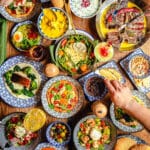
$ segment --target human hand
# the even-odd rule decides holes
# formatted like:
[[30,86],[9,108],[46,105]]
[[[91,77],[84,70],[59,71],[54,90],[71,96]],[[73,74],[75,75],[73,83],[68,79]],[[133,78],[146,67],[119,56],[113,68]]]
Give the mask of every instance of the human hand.
[[13,2],[15,0],[0,0],[0,6],[7,6]]
[[129,105],[132,99],[132,94],[130,90],[126,85],[127,84],[122,84],[118,81],[114,80],[111,81],[106,79],[104,81],[109,91],[112,102],[117,106],[124,109]]

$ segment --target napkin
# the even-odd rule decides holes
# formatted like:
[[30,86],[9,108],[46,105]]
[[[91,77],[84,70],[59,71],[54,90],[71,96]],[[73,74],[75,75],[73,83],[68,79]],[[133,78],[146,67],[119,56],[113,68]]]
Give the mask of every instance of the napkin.
[[6,20],[0,17],[0,66],[2,64],[6,57],[6,46],[7,38],[6,27],[7,23],[6,25]]

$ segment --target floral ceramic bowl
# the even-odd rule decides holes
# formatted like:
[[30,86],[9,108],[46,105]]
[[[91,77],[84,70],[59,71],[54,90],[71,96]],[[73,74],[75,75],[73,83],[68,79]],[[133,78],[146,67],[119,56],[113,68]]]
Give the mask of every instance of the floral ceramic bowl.
[[48,127],[46,131],[46,137],[49,143],[56,147],[63,147],[69,143],[71,138],[71,129],[69,125],[63,122],[57,121],[52,123],[51,123]]

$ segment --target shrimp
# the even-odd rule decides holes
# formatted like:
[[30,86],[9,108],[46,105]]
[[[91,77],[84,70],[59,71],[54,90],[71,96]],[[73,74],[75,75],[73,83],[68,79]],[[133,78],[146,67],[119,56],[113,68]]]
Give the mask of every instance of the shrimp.
[[87,136],[83,136],[81,139],[84,144],[85,144],[89,141],[89,137]]
[[95,125],[95,120],[92,118],[89,119],[85,122],[90,125],[88,126],[94,127]]
[[98,141],[94,141],[92,144],[93,148],[98,148],[99,146],[99,145]]

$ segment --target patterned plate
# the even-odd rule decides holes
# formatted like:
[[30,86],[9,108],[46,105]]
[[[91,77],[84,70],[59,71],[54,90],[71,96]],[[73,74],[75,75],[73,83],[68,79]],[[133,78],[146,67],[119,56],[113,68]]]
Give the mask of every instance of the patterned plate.
[[[110,115],[111,119],[116,127],[117,127],[121,130],[125,132],[135,132],[139,131],[143,129],[143,126],[140,124],[139,124],[134,128],[127,126],[123,124],[117,120],[116,120],[114,111],[114,107],[115,107],[113,103],[112,103],[110,107]],[[138,91],[134,90],[133,89],[132,94],[137,97],[144,102],[147,107],[150,108],[150,102],[148,98],[147,99],[146,95]]]
[[[41,91],[42,88],[44,83],[45,83],[47,79],[43,73],[43,65],[41,63],[30,60],[26,57],[22,56],[16,56],[9,59],[0,66],[0,84],[1,82],[0,91],[0,96],[4,101],[5,102],[10,105],[16,107],[21,107],[19,108],[28,107],[35,105],[40,101]],[[31,65],[37,70],[41,77],[41,86],[40,86],[38,94],[31,98],[26,99],[22,99],[15,97],[12,95],[10,93],[7,89],[5,83],[3,76],[5,72],[6,72],[13,66],[17,64],[18,63],[26,63]]]
[[13,116],[20,114],[21,115],[26,113],[18,112],[17,112],[15,113],[10,114],[2,119],[1,122],[4,126],[4,127],[0,127],[0,134],[1,132],[0,137],[0,145],[3,149],[4,150],[33,150],[39,142],[40,140],[41,131],[38,131],[38,135],[39,135],[32,143],[32,144],[25,146],[17,146],[19,147],[12,146],[6,138],[5,134],[5,125],[8,120]]
[[125,79],[121,72],[121,71],[118,66],[116,62],[113,60],[111,61],[110,61],[107,63],[101,66],[95,70],[95,73],[101,76],[99,73],[99,70],[106,68],[109,68],[114,69],[120,74],[121,78],[120,82],[123,83],[125,83]]
[[[55,77],[49,80],[45,85],[42,91],[42,97],[41,95],[42,104],[46,112],[51,115],[58,118],[68,118],[76,114],[81,108],[83,104],[84,99],[85,99],[82,87],[80,85],[76,80],[70,77],[66,76],[59,76]],[[79,97],[78,102],[74,109],[71,112],[67,113],[63,113],[57,112],[54,110],[49,108],[49,105],[47,101],[46,94],[48,89],[51,85],[57,81],[61,81],[59,80],[66,80],[72,82],[75,86],[78,91],[78,95]]]
[[[92,118],[96,118],[96,116],[94,115],[90,115],[88,116],[87,116],[81,119],[76,125],[73,132],[73,140],[77,150],[86,150],[85,147],[81,146],[81,144],[79,142],[78,137],[78,133],[80,126],[80,124],[88,119]],[[111,129],[111,140],[109,144],[105,144],[104,149],[107,150],[112,150],[114,145],[116,142],[116,135],[117,135],[115,126],[114,126],[110,120],[106,118],[101,119],[105,121],[110,125]]]
[[[142,50],[142,49],[139,48],[137,49],[133,52],[131,53],[126,57],[120,61],[120,64],[121,66],[127,74],[132,82],[138,90],[144,93],[146,93],[150,91],[150,75],[147,77],[141,79],[137,78],[134,78],[130,71],[128,65],[129,67],[129,63],[132,57],[139,55],[142,56],[142,55],[148,57]],[[149,58],[150,60],[150,57]]]
[[139,144],[146,144],[146,142],[138,137],[131,135],[120,135],[116,137],[118,138],[116,139],[124,138],[125,137],[130,138],[136,141],[138,145]]
[[37,3],[30,15],[25,17],[19,18],[14,17],[9,14],[5,9],[5,7],[1,6],[0,7],[0,12],[3,17],[10,21],[15,22],[21,22],[27,20],[28,20],[34,16],[35,14],[36,16],[36,13],[40,10],[41,6],[41,4],[39,3]]
[[40,145],[39,143],[35,149],[36,150],[42,150],[42,148],[50,147],[58,150],[66,150],[68,149],[64,147],[60,147],[60,148],[54,146],[49,143],[40,143]]

